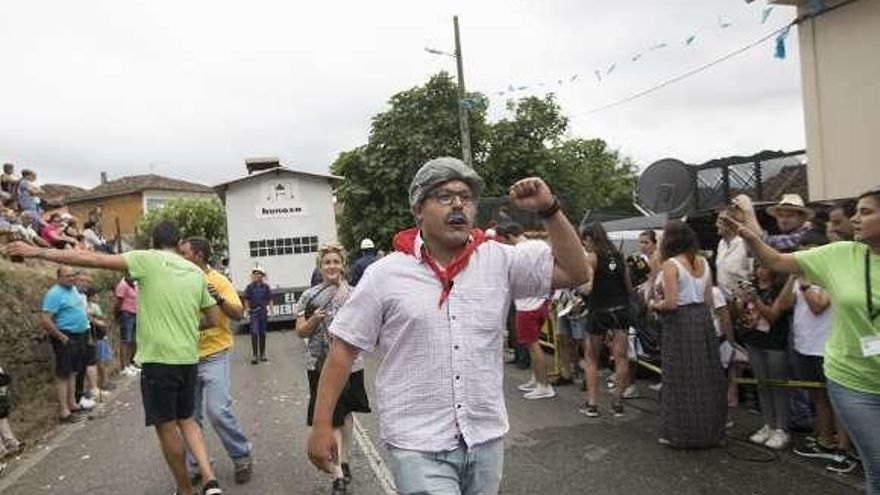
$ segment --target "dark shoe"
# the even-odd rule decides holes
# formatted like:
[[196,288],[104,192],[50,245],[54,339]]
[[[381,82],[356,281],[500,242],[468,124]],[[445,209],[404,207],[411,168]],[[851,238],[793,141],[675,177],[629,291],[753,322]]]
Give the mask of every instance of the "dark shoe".
[[253,465],[250,456],[248,456],[234,460],[235,471],[234,478],[236,484],[244,484],[250,481],[252,474]]
[[331,494],[336,495],[345,495],[348,493],[347,488],[346,481],[342,478],[338,478],[333,481]]
[[559,386],[563,386],[572,385],[574,382],[571,378],[559,376],[554,379],[550,381],[550,384],[557,387]]
[[613,404],[612,407],[612,411],[615,418],[620,418],[624,417],[625,413],[624,412],[624,408],[622,403],[617,403],[619,404]]
[[584,404],[584,406],[578,410],[579,412],[584,415],[591,418],[595,418],[601,416],[597,406],[589,404]]
[[220,489],[218,481],[214,479],[207,482],[204,486],[202,490],[202,495],[222,495],[222,490]]
[[843,451],[838,451],[834,457],[826,467],[827,470],[841,474],[846,474],[851,472],[858,466],[858,461]]
[[807,441],[804,445],[794,447],[793,452],[797,455],[809,458],[816,458],[827,459],[832,461],[836,459],[837,455],[836,451],[834,449],[827,447],[816,441]]
[[250,362],[251,365],[257,365],[259,362],[258,358],[254,357]]
[[351,476],[350,467],[348,463],[341,463],[341,468],[343,475],[343,480],[345,481],[346,485],[350,484],[351,482],[352,477]]

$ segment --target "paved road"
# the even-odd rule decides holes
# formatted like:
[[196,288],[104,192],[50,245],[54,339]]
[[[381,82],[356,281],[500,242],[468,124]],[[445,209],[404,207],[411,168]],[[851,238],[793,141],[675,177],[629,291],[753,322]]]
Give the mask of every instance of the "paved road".
[[[506,384],[512,431],[507,439],[503,494],[559,493],[572,494],[596,490],[606,493],[648,494],[659,493],[704,494],[860,493],[857,476],[840,476],[825,472],[821,463],[806,462],[787,454],[777,455],[732,439],[727,447],[706,451],[672,451],[657,444],[656,396],[630,401],[626,419],[615,420],[608,415],[592,420],[575,413],[581,395],[571,387],[562,388],[558,399],[535,402],[523,401],[514,386],[526,378],[526,372],[508,367]],[[136,383],[132,382],[116,393],[99,416],[85,423],[63,428],[50,444],[16,462],[0,481],[2,495],[69,494],[125,494],[168,495],[173,487],[152,430],[142,427],[142,411]],[[232,483],[232,467],[212,431],[207,434],[209,451],[215,455],[217,473],[227,494],[327,494],[330,481],[309,466],[304,454],[307,389],[300,343],[288,332],[274,332],[269,335],[270,363],[257,366],[248,365],[249,343],[240,336],[234,355],[233,390],[238,399],[235,409],[255,445],[255,475],[250,485],[237,486]],[[375,415],[362,415],[359,419],[361,438],[353,453],[354,493],[368,495],[389,494],[385,475]],[[756,419],[743,413],[732,432],[733,437],[746,437]],[[368,377],[373,376],[375,362],[368,363]]]

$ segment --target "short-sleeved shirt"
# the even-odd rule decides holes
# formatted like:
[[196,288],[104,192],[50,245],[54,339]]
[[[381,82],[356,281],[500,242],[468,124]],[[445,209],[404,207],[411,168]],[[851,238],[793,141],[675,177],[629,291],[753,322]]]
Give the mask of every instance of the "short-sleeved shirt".
[[90,327],[90,322],[88,318],[87,309],[79,292],[75,287],[66,287],[56,283],[45,295],[42,304],[42,311],[52,315],[53,322],[58,329],[65,333],[76,334],[84,334]]
[[329,329],[331,334],[366,352],[379,348],[382,358],[376,377],[376,390],[382,438],[390,445],[403,449],[431,452],[448,451],[458,448],[462,440],[470,447],[502,437],[509,429],[502,382],[503,378],[502,336],[511,299],[550,295],[554,259],[548,244],[540,252],[488,241],[476,248],[464,269],[456,275],[448,299],[440,303],[442,285],[433,271],[421,258],[422,238],[416,237],[414,255],[395,252],[371,265],[347,302],[339,311]]
[[137,289],[128,284],[123,278],[117,285],[114,292],[116,297],[121,300],[120,309],[123,311],[133,314],[137,314],[137,295],[138,297]]
[[[206,329],[201,332],[199,343],[199,357],[204,358],[233,347],[234,339],[229,324],[229,317],[221,310],[220,326]],[[232,283],[224,276],[215,270],[210,269],[205,275],[206,282],[216,288],[220,298],[224,300],[224,307],[229,308],[235,307],[241,309],[242,303]]]
[[159,250],[135,250],[123,254],[130,275],[138,284],[137,341],[137,353],[134,359],[139,363],[178,364],[194,364],[198,362],[199,327],[202,310],[217,304],[208,292],[204,274],[197,266],[172,252]]
[[[800,288],[800,284],[793,284],[792,291],[795,297],[794,313],[792,323],[793,346],[795,351],[803,355],[812,356],[824,356],[824,349],[828,338],[833,310],[829,307],[817,315],[811,310]],[[808,291],[813,292],[821,292],[822,290],[819,286],[811,285]]]
[[244,299],[248,300],[250,313],[255,314],[263,313],[267,311],[267,307],[272,300],[272,293],[269,284],[252,282],[246,288],[243,295]]
[[33,183],[28,180],[23,178],[17,183],[15,192],[17,197],[18,204],[20,211],[38,211],[40,199],[32,193],[30,188]]
[[[516,311],[521,312],[535,311],[543,307],[547,301],[549,294],[542,297],[533,297],[519,298],[515,299],[514,304]],[[546,250],[548,246],[548,243],[538,240],[526,240],[517,245],[519,250],[524,252],[528,251],[534,253],[539,253]]]
[[[808,250],[794,253],[798,266],[810,281],[826,289],[830,297],[832,310],[831,331],[825,347],[824,371],[827,378],[848,388],[865,393],[880,394],[880,356],[864,357],[861,346],[861,337],[880,336],[880,318],[871,319],[868,314],[865,275],[865,253],[869,249],[865,244],[842,241]],[[870,278],[874,308],[880,308],[880,255],[870,253]]]
[[[312,309],[316,309],[313,303],[318,299],[324,300],[331,293],[322,291],[335,290],[333,291],[344,290],[347,295],[334,297],[324,308],[327,312],[327,316],[314,330],[306,340],[304,360],[308,371],[314,371],[322,354],[326,357],[326,353],[329,349],[330,337],[328,330],[336,314],[348,299],[351,293],[352,287],[337,289],[321,283],[304,291],[296,303],[295,313],[297,318],[306,316],[307,306],[313,305]],[[359,353],[352,366],[352,372],[356,372],[364,369],[364,362],[363,355]]]

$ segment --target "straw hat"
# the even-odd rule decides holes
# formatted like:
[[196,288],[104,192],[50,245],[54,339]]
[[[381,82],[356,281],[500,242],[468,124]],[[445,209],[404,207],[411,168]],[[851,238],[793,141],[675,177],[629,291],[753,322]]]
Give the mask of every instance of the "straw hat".
[[778,211],[783,210],[796,211],[804,214],[808,220],[813,218],[816,215],[814,211],[806,207],[804,202],[800,195],[796,194],[784,194],[779,203],[768,208],[767,213],[776,218]]
[[257,265],[252,269],[252,273],[259,273],[265,276],[266,275],[266,271],[259,265]]

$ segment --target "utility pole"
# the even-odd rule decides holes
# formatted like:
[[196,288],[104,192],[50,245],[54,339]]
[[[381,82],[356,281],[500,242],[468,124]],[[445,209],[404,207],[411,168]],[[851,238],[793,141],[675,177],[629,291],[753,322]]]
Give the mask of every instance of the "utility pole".
[[467,165],[472,167],[472,157],[468,115],[468,109],[465,103],[466,92],[465,88],[463,68],[463,60],[461,48],[459,29],[458,16],[454,16],[455,54],[457,69],[458,97],[458,104],[461,138],[461,143],[463,160]]

